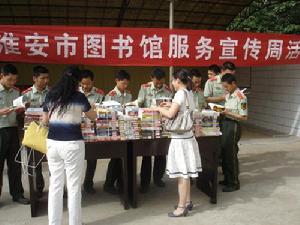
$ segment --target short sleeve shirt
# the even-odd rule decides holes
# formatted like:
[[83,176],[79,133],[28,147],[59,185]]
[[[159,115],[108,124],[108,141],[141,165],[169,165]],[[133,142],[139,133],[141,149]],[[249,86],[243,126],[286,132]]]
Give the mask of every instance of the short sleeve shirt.
[[[238,89],[231,94],[228,94],[226,95],[225,108],[229,111],[236,114],[244,116],[247,116],[248,114],[248,110],[247,97]],[[228,116],[227,116],[228,118],[233,119]]]
[[[91,91],[88,93],[84,95],[87,97],[87,98],[90,104],[92,105],[96,103],[97,103],[101,104],[104,98],[104,91],[102,91],[102,90],[95,87],[93,87]],[[82,93],[84,93],[81,87],[80,86],[79,91]]]
[[[9,107],[13,106],[13,101],[20,96],[20,92],[16,88],[12,88],[8,90],[1,84],[0,85],[0,109]],[[17,127],[16,112],[14,111],[7,115],[0,115],[0,128],[11,127]]]
[[[218,75],[210,79],[206,82],[204,92],[204,96],[205,98],[210,97],[218,97],[223,96],[227,93],[226,92],[222,85],[221,78],[222,78],[221,75]],[[219,104],[224,105],[225,102],[221,101],[223,102],[219,102]]]
[[83,138],[81,130],[81,121],[83,112],[88,112],[91,108],[91,106],[84,94],[80,93],[81,92],[76,92],[72,97],[66,111],[60,114],[59,112],[59,108],[57,108],[51,113],[51,108],[53,104],[49,102],[47,96],[43,109],[44,112],[49,112],[50,116],[49,125],[49,130],[48,139],[56,140],[61,141],[71,141],[82,140]]
[[140,89],[139,91],[138,98],[138,104],[140,107],[144,107],[148,108],[152,106],[155,106],[156,104],[155,100],[156,98],[167,97],[171,98],[172,97],[172,93],[170,89],[165,85],[160,89],[158,90],[155,88],[153,82],[148,82],[150,83],[143,84]]
[[23,92],[22,93],[23,97],[23,101],[26,102],[30,102],[30,107],[34,108],[38,108],[42,106],[44,104],[45,100],[45,98],[49,90],[47,86],[43,91],[38,91],[34,85],[33,86],[29,88]]
[[[189,91],[185,89],[181,90],[178,90],[175,95],[173,99],[173,103],[177,103],[180,107],[179,112],[184,112],[186,109],[186,99],[188,99],[189,107],[191,110],[195,110],[195,106],[194,99],[192,91]],[[172,133],[172,138],[188,138],[193,136],[193,131],[190,131],[183,134],[180,134]]]
[[131,93],[127,90],[123,93],[121,93],[119,89],[116,87],[106,95],[105,100],[106,101],[114,101],[118,102],[122,105],[123,105],[132,101],[132,97]]
[[199,110],[200,111],[202,111],[202,109],[206,108],[207,105],[206,100],[205,100],[203,91],[199,90],[194,90],[196,91],[193,91],[195,106],[195,108]]

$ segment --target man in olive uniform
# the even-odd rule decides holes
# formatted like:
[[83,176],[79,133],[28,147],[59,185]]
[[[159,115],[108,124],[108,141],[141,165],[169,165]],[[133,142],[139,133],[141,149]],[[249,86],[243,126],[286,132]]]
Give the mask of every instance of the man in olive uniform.
[[3,182],[3,174],[5,159],[7,162],[7,170],[8,174],[9,184],[10,193],[14,201],[23,204],[29,204],[29,200],[25,198],[23,194],[24,192],[22,185],[21,178],[21,166],[19,163],[15,162],[15,158],[20,146],[19,145],[18,132],[16,116],[16,109],[12,109],[13,101],[14,100],[19,97],[20,93],[14,86],[17,81],[17,70],[15,66],[11,64],[6,64],[1,68],[0,83],[0,196]]
[[205,96],[207,102],[217,103],[221,105],[223,105],[225,104],[225,100],[224,100],[226,92],[223,87],[222,84],[221,79],[224,74],[229,73],[234,75],[235,73],[236,68],[234,64],[231,62],[225,62],[223,65],[221,74],[218,75],[211,78],[206,82],[204,92],[204,98]]
[[33,86],[22,92],[23,98],[23,102],[28,102],[30,107],[37,108],[42,107],[43,104],[45,100],[45,98],[49,90],[48,86],[49,82],[49,73],[48,69],[42,66],[37,66],[33,68],[33,79],[34,83]]
[[[115,88],[106,95],[105,100],[105,101],[109,101],[111,100],[119,102],[122,106],[132,101],[132,97],[131,93],[127,90],[130,80],[130,75],[124,70],[120,70],[116,75],[115,80],[116,84]],[[121,174],[122,174],[122,161],[123,160],[114,158],[110,160],[107,171],[105,184],[104,185],[104,191],[105,191],[112,194],[117,194],[121,192],[123,187],[123,182]],[[117,187],[116,189],[115,184],[116,182]]]
[[[152,106],[156,106],[155,98],[167,97],[172,98],[172,93],[168,86],[165,84],[165,80],[166,74],[162,69],[158,68],[152,72],[151,77],[151,82],[142,85],[139,92],[137,102],[139,107],[143,107],[148,108]],[[145,193],[147,192],[150,184],[152,168],[152,162],[151,157],[145,156],[142,161],[141,172],[141,185],[140,192]],[[164,187],[165,183],[162,180],[163,176],[165,172],[166,164],[166,156],[156,156],[154,161],[153,176],[154,184],[160,187]]]
[[[95,87],[94,86],[94,75],[92,71],[88,70],[82,70],[81,73],[81,79],[80,86],[79,90],[83,93],[84,93],[88,100],[91,105],[93,105],[97,103],[101,104],[104,98],[104,91]],[[93,160],[87,160],[87,165],[84,183],[84,188],[85,192],[92,194],[96,192],[93,186],[94,184],[93,180],[96,168],[97,163],[97,159]]]
[[228,93],[225,99],[225,109],[222,113],[223,117],[221,121],[222,125],[221,127],[222,137],[221,145],[222,147],[222,167],[224,175],[224,181],[220,183],[224,185],[223,192],[230,192],[235,191],[240,189],[239,177],[239,163],[237,153],[238,155],[238,142],[240,139],[241,133],[241,129],[239,121],[243,121],[247,120],[248,109],[247,103],[247,99],[245,95],[241,92],[237,86],[236,78],[231,74],[225,74],[222,78],[222,83],[224,88]]
[[191,78],[193,85],[193,94],[194,98],[195,106],[196,109],[201,112],[203,110],[201,109],[205,109],[207,105],[206,101],[204,97],[204,93],[202,87],[202,76],[200,72],[196,69],[192,69],[191,72]]
[[221,70],[219,66],[215,64],[211,65],[208,67],[208,77],[209,79],[218,75],[221,73]]
[[[22,92],[23,98],[23,102],[29,103],[29,107],[33,108],[37,108],[42,107],[49,89],[48,90],[49,78],[49,73],[48,69],[42,66],[37,66],[33,68],[33,77],[34,85],[26,90]],[[41,198],[43,194],[44,184],[45,186],[44,181],[42,173],[42,164],[39,164],[36,168],[36,178],[37,194],[39,198]]]

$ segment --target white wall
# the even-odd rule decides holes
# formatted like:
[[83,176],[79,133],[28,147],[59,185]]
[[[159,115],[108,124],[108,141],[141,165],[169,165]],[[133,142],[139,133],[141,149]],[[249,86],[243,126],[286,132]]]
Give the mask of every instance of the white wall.
[[282,66],[260,67],[252,68],[252,76],[250,94],[248,95],[249,107],[249,124],[273,130],[287,134],[300,136],[300,65],[286,65]]

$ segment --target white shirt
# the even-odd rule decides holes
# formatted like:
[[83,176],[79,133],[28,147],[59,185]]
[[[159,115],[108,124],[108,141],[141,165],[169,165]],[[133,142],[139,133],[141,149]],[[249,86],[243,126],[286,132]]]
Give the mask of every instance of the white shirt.
[[[177,103],[180,107],[179,112],[184,112],[186,109],[186,97],[187,97],[189,105],[189,107],[191,110],[195,110],[195,104],[194,100],[193,93],[192,91],[187,91],[187,89],[182,89],[177,91],[173,99],[173,103]],[[183,134],[172,133],[171,137],[174,138],[188,138],[193,136],[193,131],[190,131]]]

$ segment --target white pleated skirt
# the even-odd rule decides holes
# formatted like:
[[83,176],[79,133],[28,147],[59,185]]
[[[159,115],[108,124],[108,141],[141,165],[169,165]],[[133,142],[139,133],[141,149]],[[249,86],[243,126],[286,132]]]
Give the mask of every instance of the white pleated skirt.
[[172,138],[169,146],[167,162],[167,167],[166,172],[170,178],[177,178],[181,177],[185,179],[198,177],[198,173],[202,171],[202,167],[199,149],[199,147],[195,137],[184,139],[176,138]]

